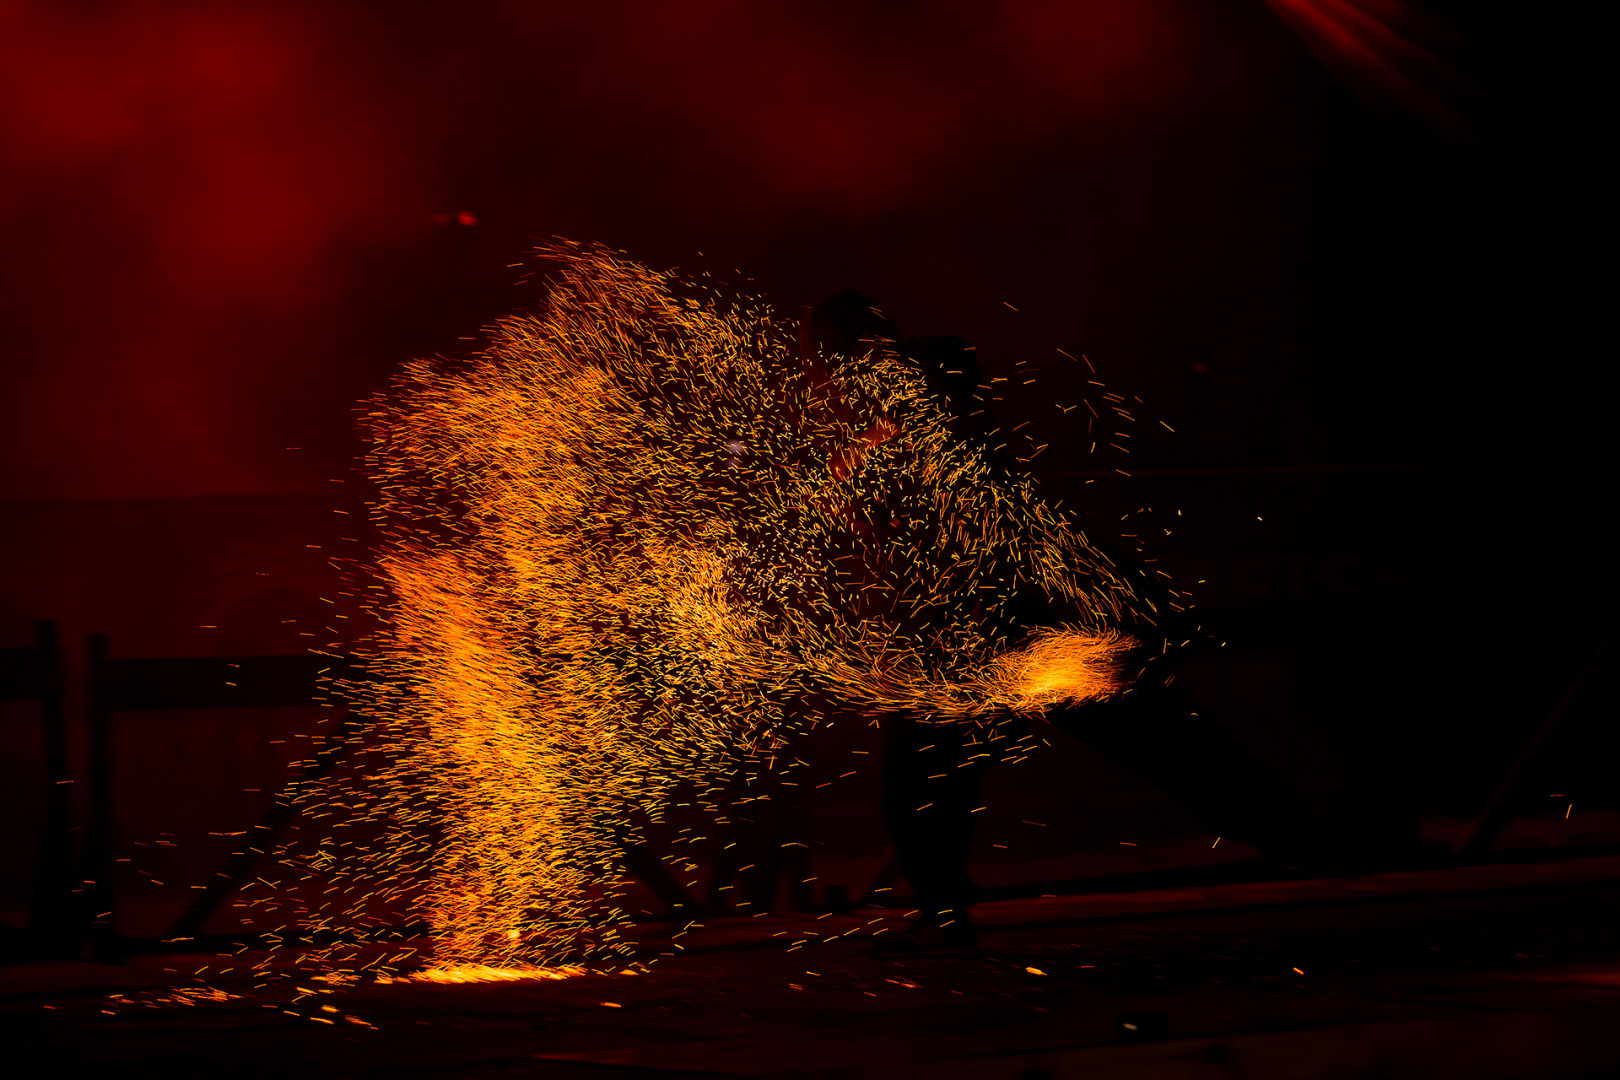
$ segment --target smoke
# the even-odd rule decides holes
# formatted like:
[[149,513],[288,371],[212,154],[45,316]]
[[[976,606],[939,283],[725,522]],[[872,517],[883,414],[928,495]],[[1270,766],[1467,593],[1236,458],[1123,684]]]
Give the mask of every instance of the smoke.
[[749,4],[736,0],[607,4],[160,3],[11,1],[0,7],[0,82],[7,367],[0,383],[4,497],[84,497],[285,491],[309,488],[345,464],[350,402],[411,353],[447,348],[511,301],[509,264],[533,236],[566,233],[677,261],[705,248],[742,261],[811,220],[860,224],[947,208],[1058,135],[1132,125],[1187,98],[1207,17],[1188,0]]

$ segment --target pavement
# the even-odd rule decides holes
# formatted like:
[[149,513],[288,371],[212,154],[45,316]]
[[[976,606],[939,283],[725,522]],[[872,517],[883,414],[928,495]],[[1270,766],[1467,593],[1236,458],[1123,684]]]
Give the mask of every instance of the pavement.
[[0,967],[0,1030],[10,1077],[357,1079],[407,1077],[629,1080],[633,1078],[740,1077],[1057,1080],[1077,1078],[1546,1078],[1620,1077],[1620,855],[1365,875],[1002,901],[976,907],[982,950],[971,955],[882,960],[866,954],[875,938],[905,925],[901,910],[713,919],[703,925],[638,927],[641,962],[624,971],[581,971],[565,978],[463,983],[324,981],[283,954],[272,979],[256,974],[257,955],[144,956],[118,966],[65,962]]

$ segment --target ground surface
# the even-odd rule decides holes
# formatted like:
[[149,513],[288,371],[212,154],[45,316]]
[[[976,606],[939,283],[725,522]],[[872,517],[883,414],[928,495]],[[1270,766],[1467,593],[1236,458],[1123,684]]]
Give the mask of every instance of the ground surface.
[[1620,856],[1550,862],[984,904],[979,908],[980,954],[895,961],[868,957],[872,932],[901,925],[900,912],[716,920],[670,941],[653,930],[643,943],[657,960],[645,974],[585,974],[563,980],[444,985],[410,983],[331,985],[294,973],[255,989],[240,959],[148,956],[119,968],[67,962],[0,968],[0,1009],[9,1075],[22,1077],[601,1078],[723,1076],[1008,1078],[1412,1077],[1620,1077]]

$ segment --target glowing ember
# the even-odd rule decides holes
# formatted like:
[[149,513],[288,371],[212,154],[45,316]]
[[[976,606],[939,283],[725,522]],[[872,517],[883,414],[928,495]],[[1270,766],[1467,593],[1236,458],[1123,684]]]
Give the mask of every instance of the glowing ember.
[[[535,976],[565,959],[622,951],[623,846],[662,816],[676,783],[694,785],[698,806],[719,818],[758,774],[790,760],[789,741],[835,709],[976,726],[984,740],[1026,748],[1033,739],[1007,719],[1116,691],[1119,656],[1134,643],[1113,628],[1148,624],[1146,604],[1118,570],[1020,479],[998,470],[915,361],[885,341],[838,359],[803,354],[797,328],[759,305],[728,299],[592,247],[566,245],[542,252],[558,269],[545,309],[500,322],[483,351],[462,361],[417,361],[370,413],[391,631],[376,652],[395,689],[373,694],[372,775],[324,796],[335,817],[331,838],[302,864],[328,886],[310,927],[381,925],[377,907],[402,904],[433,928],[435,981]],[[1030,635],[1012,610],[1029,593],[1052,599],[1068,620]]]
[[501,982],[531,980],[562,980],[585,973],[586,968],[581,965],[572,965],[557,967],[543,967],[526,965],[513,967],[499,967],[477,964],[460,964],[426,969],[400,981],[449,983]]

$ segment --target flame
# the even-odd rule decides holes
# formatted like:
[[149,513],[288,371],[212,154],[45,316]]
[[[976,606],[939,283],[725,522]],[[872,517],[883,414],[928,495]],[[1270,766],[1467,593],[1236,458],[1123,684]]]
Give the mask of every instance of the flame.
[[[877,342],[833,367],[801,354],[796,327],[762,305],[647,269],[598,247],[562,244],[542,252],[557,270],[545,308],[499,322],[482,351],[461,361],[416,361],[368,413],[384,530],[387,634],[375,650],[395,689],[374,692],[373,766],[366,781],[329,796],[356,820],[388,823],[386,843],[334,836],[314,864],[341,884],[315,925],[362,921],[378,897],[408,906],[433,927],[434,965],[420,977],[446,982],[538,972],[586,955],[622,953],[623,846],[663,814],[677,782],[695,786],[698,805],[722,821],[738,788],[785,761],[789,743],[834,710],[978,724],[1023,747],[1034,739],[1007,722],[1016,714],[1114,693],[1129,637],[1117,629],[1151,618],[1131,583],[1022,480],[995,473],[985,454],[954,432],[948,404],[930,393],[921,368],[890,343]],[[1020,588],[1060,600],[1074,621],[1027,636],[1005,614]]]

